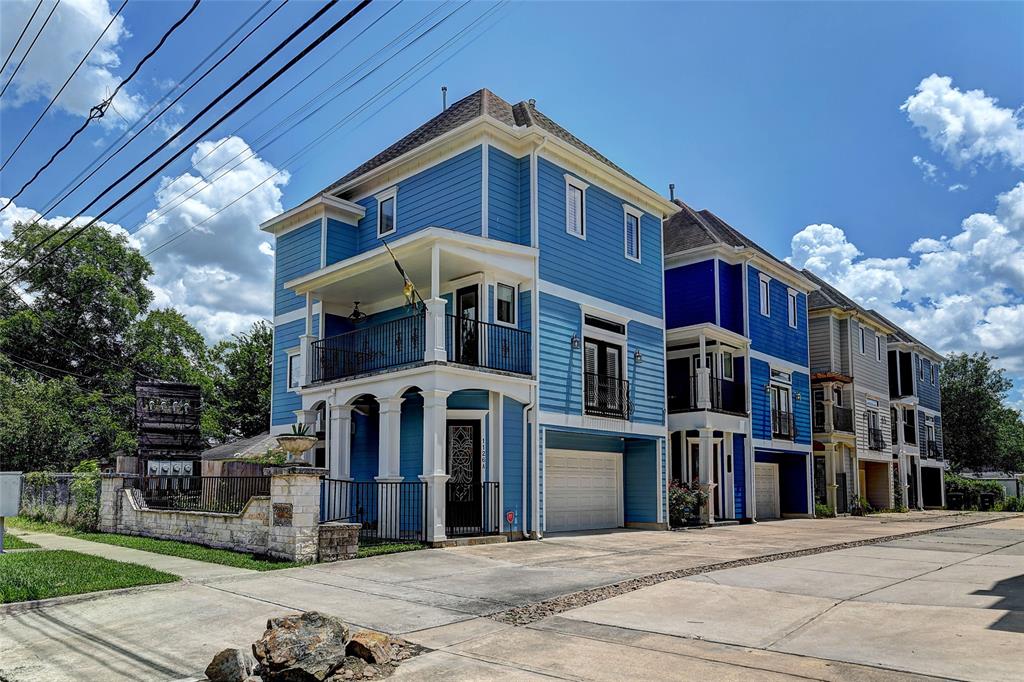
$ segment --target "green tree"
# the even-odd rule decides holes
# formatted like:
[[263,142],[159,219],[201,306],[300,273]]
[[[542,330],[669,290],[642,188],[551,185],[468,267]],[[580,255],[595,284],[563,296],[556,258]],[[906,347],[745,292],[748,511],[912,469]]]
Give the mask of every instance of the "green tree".
[[1012,385],[1002,369],[995,368],[992,363],[996,358],[985,353],[951,353],[942,366],[940,377],[942,401],[942,426],[945,451],[955,470],[979,471],[994,468],[1000,468],[1007,445],[1005,441],[1013,432],[1003,402]]
[[271,326],[265,321],[257,321],[247,332],[233,335],[230,340],[221,341],[213,348],[213,353],[220,367],[218,386],[219,397],[222,408],[222,426],[226,433],[243,438],[251,437],[267,430],[270,408],[273,332]]

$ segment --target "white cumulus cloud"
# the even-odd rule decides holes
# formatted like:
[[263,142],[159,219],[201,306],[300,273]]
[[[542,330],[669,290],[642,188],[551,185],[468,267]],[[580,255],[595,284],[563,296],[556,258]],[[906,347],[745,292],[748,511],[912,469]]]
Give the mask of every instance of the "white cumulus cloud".
[[920,81],[914,93],[900,107],[912,124],[920,130],[921,134],[957,168],[976,163],[987,163],[1000,159],[1015,167],[1024,167],[1024,123],[1016,111],[998,105],[998,100],[989,96],[982,90],[963,91],[953,86],[951,77],[933,74]]
[[[5,96],[4,106],[15,107],[38,100],[48,100],[54,96],[110,21],[114,13],[107,0],[61,0],[45,29],[19,69]],[[118,52],[120,43],[129,37],[123,18],[119,16],[106,32],[88,59],[55,103],[54,108],[79,116],[87,116],[91,108],[109,96],[121,81],[121,77],[113,72],[122,66]],[[36,0],[4,0],[0,5],[0,54],[9,54],[37,4]],[[45,0],[2,77],[5,83],[54,4],[49,0]],[[131,122],[144,112],[142,96],[130,93],[131,85],[119,92],[112,105]],[[120,126],[125,124],[115,112],[109,111],[100,121],[106,126]]]
[[923,179],[927,181],[936,181],[938,177],[939,173],[938,169],[936,165],[924,159],[920,155],[916,155],[911,158],[913,164],[921,170]]

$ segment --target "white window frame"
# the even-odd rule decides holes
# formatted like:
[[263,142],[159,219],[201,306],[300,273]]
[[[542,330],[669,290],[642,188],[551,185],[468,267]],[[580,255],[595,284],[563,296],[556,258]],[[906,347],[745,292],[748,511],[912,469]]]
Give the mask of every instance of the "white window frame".
[[759,304],[761,316],[771,317],[771,303],[770,299],[771,291],[770,285],[771,277],[763,273],[759,275]]
[[[374,195],[377,202],[377,223],[376,227],[377,237],[380,238],[394,234],[397,230],[397,196],[398,188],[396,186]],[[386,232],[381,232],[382,220],[381,204],[390,199],[393,204],[393,220],[392,229]]]
[[866,332],[864,326],[859,326],[859,344],[860,352],[862,355],[866,354]]
[[298,377],[294,377],[295,381],[294,386],[293,384],[292,359],[301,356],[301,351],[297,349],[286,352],[286,390],[292,392],[296,391],[299,388],[301,388]]
[[[639,263],[641,262],[642,211],[634,207],[627,204],[623,204],[624,214],[624,229],[623,233],[624,241],[624,255],[626,259]],[[629,221],[630,216],[636,219],[636,233],[635,237],[636,255],[631,255],[628,250],[628,236],[630,228]]]
[[[582,240],[586,240],[586,191],[589,187],[589,184],[570,174],[564,174],[566,184],[565,188],[566,232],[569,234]],[[576,231],[575,224],[570,225],[570,188],[574,188],[579,190],[581,195],[581,205],[579,217],[579,232]]]
[[[518,321],[518,299],[519,295],[518,286],[501,282],[495,282],[494,319],[496,324],[509,327],[516,328]],[[499,301],[498,294],[501,287],[506,287],[512,290],[512,322],[499,320]]]
[[794,329],[798,327],[798,318],[799,312],[798,307],[798,291],[791,289],[787,289],[787,310],[789,326]]
[[732,352],[723,350],[721,353],[722,373],[723,380],[734,381],[734,358]]
[[770,368],[770,382],[782,385],[792,386],[792,373],[788,371]]

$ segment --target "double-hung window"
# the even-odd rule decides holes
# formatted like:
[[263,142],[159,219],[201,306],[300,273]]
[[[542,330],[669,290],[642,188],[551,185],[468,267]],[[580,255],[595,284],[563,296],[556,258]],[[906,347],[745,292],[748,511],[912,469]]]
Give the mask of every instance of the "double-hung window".
[[584,240],[586,227],[585,222],[585,191],[590,186],[573,176],[566,174],[566,232]]
[[788,318],[789,326],[796,329],[798,325],[798,303],[797,292],[792,290],[788,290],[787,304],[788,308]]
[[301,354],[298,352],[292,352],[287,357],[287,386],[288,390],[293,390],[300,387]]
[[759,278],[759,293],[760,313],[765,316],[770,316],[771,312],[770,299],[770,278],[766,275],[761,274]]
[[498,283],[496,289],[496,317],[498,322],[511,325],[516,324],[516,312],[515,308],[516,296],[516,289],[512,286]]
[[395,232],[397,228],[397,188],[391,188],[375,196],[378,202],[377,225],[377,236],[380,238],[391,234]]
[[624,203],[624,250],[626,258],[638,262],[640,261],[641,223],[641,213],[636,209]]

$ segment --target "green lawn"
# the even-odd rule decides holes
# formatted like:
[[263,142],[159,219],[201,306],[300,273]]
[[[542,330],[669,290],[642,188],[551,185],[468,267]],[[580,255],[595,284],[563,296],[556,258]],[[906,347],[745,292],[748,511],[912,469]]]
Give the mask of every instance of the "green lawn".
[[23,540],[5,531],[3,541],[3,549],[20,549],[37,548],[38,545]]
[[38,551],[6,554],[0,558],[0,603],[28,601],[114,589],[166,583],[178,581],[180,577],[135,564],[122,562],[65,550],[42,550]]
[[397,553],[423,549],[425,545],[417,543],[382,543],[376,544],[360,545],[356,558],[363,558],[385,554]]

